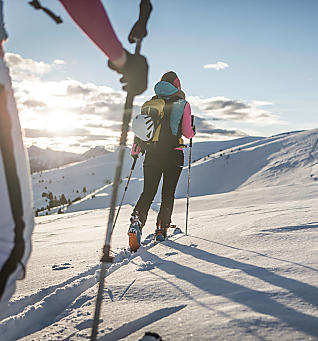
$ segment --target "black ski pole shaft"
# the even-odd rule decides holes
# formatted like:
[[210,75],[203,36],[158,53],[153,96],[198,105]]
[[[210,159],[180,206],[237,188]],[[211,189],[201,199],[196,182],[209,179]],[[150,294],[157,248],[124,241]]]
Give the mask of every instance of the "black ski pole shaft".
[[[99,284],[97,296],[93,323],[91,336],[91,340],[95,341],[97,336],[99,321],[104,285],[104,280],[106,276],[108,266],[112,263],[113,259],[110,255],[110,246],[114,223],[115,209],[117,200],[118,190],[120,182],[124,159],[125,149],[129,128],[129,124],[131,120],[134,97],[132,93],[128,92],[126,98],[123,117],[122,129],[118,153],[118,159],[114,179],[109,213],[106,234],[103,250],[103,255],[101,259],[101,270],[99,280]],[[140,11],[140,17],[144,26],[144,29],[146,33],[146,27],[152,8],[150,0],[141,0]],[[142,38],[147,34],[142,35],[137,35],[138,39],[135,39],[136,44],[135,49],[135,54],[140,54]],[[134,26],[131,33],[134,32]]]
[[123,123],[122,127],[122,131],[118,153],[118,157],[116,170],[114,179],[109,213],[108,220],[105,242],[103,249],[103,255],[101,261],[102,262],[101,267],[97,297],[92,331],[91,340],[95,341],[97,336],[100,312],[104,287],[104,280],[106,276],[108,266],[112,263],[113,259],[110,255],[110,242],[113,229],[113,224],[118,191],[121,175],[124,158],[125,147],[127,138],[128,128],[132,113],[132,107],[134,96],[128,93],[126,99],[124,111]]
[[120,210],[124,200],[126,192],[127,192],[131,177],[137,161],[137,157],[136,159],[135,157],[131,168],[130,173],[127,180],[127,184],[126,184],[122,198],[118,209],[116,215],[115,220],[114,218],[113,228],[113,230],[115,226],[120,212]]
[[191,164],[191,160],[192,142],[192,138],[190,139],[189,150],[189,158],[188,173],[188,177],[187,194],[187,200],[186,217],[186,235],[188,235],[188,224],[189,206],[189,201],[190,183],[190,178]]
[[[192,138],[190,139],[189,148],[189,153],[188,170],[188,176],[187,193],[187,199],[186,216],[186,235],[188,235],[188,224],[189,206],[190,188],[190,177],[191,169],[192,145]],[[194,117],[193,115],[191,117],[192,125],[193,127],[194,121]]]
[[[117,200],[118,190],[120,182],[124,159],[125,149],[129,127],[129,124],[131,120],[134,95],[128,92],[126,98],[123,117],[122,130],[118,152],[118,156],[116,169],[113,184],[111,200],[105,241],[103,249],[103,255],[101,259],[101,268],[99,280],[99,284],[97,296],[92,330],[91,341],[95,341],[97,336],[100,313],[104,286],[104,280],[106,276],[108,268],[114,259],[110,254],[110,246],[114,223],[115,209]],[[136,41],[135,53],[139,53],[141,46],[141,40]]]

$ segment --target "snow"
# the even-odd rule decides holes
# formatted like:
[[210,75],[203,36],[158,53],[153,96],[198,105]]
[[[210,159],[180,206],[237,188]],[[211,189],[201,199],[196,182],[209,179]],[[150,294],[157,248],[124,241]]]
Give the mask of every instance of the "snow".
[[[142,159],[138,161],[126,194],[112,238],[112,251],[115,262],[110,265],[105,283],[98,340],[138,340],[148,331],[156,332],[165,340],[318,340],[318,213],[317,209],[318,199],[318,129],[310,131],[287,133],[267,138],[245,139],[220,146],[220,142],[194,144],[191,172],[191,190],[188,237],[184,233],[174,234],[171,228],[169,239],[154,246],[152,238],[160,197],[156,197],[143,232],[143,246],[134,254],[127,248],[127,228],[130,214],[142,187]],[[59,169],[42,173],[41,177],[47,185],[51,179],[55,192],[71,196],[74,189],[86,186],[88,193],[78,202],[68,207],[65,214],[53,214],[37,217],[33,240],[33,252],[28,265],[26,280],[18,282],[17,290],[0,323],[0,340],[82,340],[89,339],[97,290],[101,251],[104,242],[111,185],[105,183],[105,177],[111,177],[117,154],[113,153]],[[176,194],[173,222],[184,231],[188,167],[183,170]],[[38,182],[40,174],[34,174],[35,202],[42,206],[42,183]],[[132,160],[126,155],[124,177],[128,176]],[[119,196],[121,200],[126,182],[124,178]]]

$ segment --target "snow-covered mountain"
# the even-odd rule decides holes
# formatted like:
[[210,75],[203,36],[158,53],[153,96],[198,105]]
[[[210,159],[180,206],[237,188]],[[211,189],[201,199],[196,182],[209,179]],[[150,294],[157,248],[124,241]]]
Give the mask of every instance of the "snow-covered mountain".
[[[58,201],[63,194],[69,204],[75,202],[77,202],[62,211],[69,212],[91,209],[104,208],[108,206],[110,195],[112,188],[111,184],[115,167],[117,160],[117,153],[105,153],[105,149],[101,148],[95,148],[82,155],[83,162],[80,162],[57,169],[44,172],[36,173],[32,175],[34,198],[34,205],[36,210],[40,209],[39,214],[46,214],[47,210],[44,209],[50,204],[49,194]],[[248,137],[227,141],[193,143],[192,159],[195,161],[213,155],[217,152],[233,148],[239,145],[246,144],[262,140],[262,137]],[[137,163],[130,186],[135,189],[130,193],[137,193],[141,191],[142,185],[142,165],[143,157],[140,157]],[[127,150],[125,157],[123,172],[123,180],[128,176],[132,160]],[[188,147],[185,150],[185,165],[187,165],[188,159]],[[134,198],[127,196],[126,201],[133,203]],[[49,213],[54,213],[57,209],[50,210]],[[123,188],[125,182],[122,185]]]
[[[194,143],[192,153],[191,180],[191,196],[198,196],[228,192],[246,187],[275,186],[286,184],[290,181],[303,183],[314,179],[316,175],[312,175],[315,159],[314,155],[316,146],[314,146],[312,141],[318,133],[314,130],[307,132],[297,132],[281,134],[267,138],[259,137],[247,137],[229,141],[205,142]],[[69,205],[63,207],[63,212],[71,212],[108,207],[111,195],[113,174],[117,156],[115,152],[70,165],[62,168],[32,175],[33,182],[34,200],[35,209],[43,209],[38,214],[46,214],[46,208],[49,203],[48,195],[51,191],[53,196],[59,199],[63,193]],[[142,188],[142,157],[140,157],[135,168],[124,203],[134,205]],[[188,148],[185,148],[185,164],[176,191],[176,198],[186,198],[188,171]],[[128,151],[125,157],[123,172],[122,192],[126,184],[124,179],[128,177],[132,160]],[[160,188],[154,200],[160,201]],[[48,213],[57,212],[56,207]],[[300,149],[295,149],[296,144]]]
[[66,152],[62,151],[56,151],[49,148],[45,149],[40,148],[34,145],[33,145],[27,149],[28,153],[31,171],[32,173],[48,169],[60,167],[60,166],[74,162],[79,161],[79,155],[75,153]]
[[69,152],[61,151],[56,151],[49,148],[45,149],[40,148],[34,145],[33,145],[27,149],[30,163],[30,168],[32,173],[59,167],[68,164],[91,158],[109,153],[104,147],[99,146],[92,148],[86,152],[82,154],[78,154]]
[[[142,187],[142,159],[138,159],[112,238],[113,264],[109,264],[105,285],[98,337],[99,340],[139,340],[146,331],[157,332],[165,340],[318,340],[318,210],[318,129],[308,131],[287,133],[265,138],[247,138],[243,141],[200,143],[193,144],[191,179],[188,235],[182,234],[171,235],[165,242],[155,245],[151,239],[160,202],[160,192],[155,199],[143,231],[143,245],[134,255],[127,248],[127,231],[130,214]],[[81,198],[65,208],[65,214],[37,217],[33,240],[33,253],[29,262],[26,279],[18,284],[17,290],[0,324],[0,340],[86,340],[90,336],[98,283],[100,252],[104,243],[112,178],[117,155],[111,153],[54,170],[32,175],[36,208],[46,203],[41,191],[49,191],[58,198],[63,193],[68,198],[80,194]],[[182,173],[176,195],[173,220],[184,232],[188,167]],[[122,186],[119,195],[121,199],[132,161],[126,152]]]
[[85,160],[99,156],[106,155],[106,154],[111,153],[103,147],[101,146],[97,146],[93,148],[92,148],[86,152],[82,154],[80,158],[81,160]]

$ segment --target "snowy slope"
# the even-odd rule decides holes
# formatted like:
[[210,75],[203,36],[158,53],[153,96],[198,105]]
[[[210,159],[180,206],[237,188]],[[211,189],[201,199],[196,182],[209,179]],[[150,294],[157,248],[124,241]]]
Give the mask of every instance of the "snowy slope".
[[[65,212],[72,212],[81,210],[103,208],[108,207],[112,188],[111,183],[117,158],[117,152],[104,155],[78,163],[75,163],[61,168],[33,174],[32,179],[34,198],[34,205],[35,209],[46,208],[50,201],[46,194],[51,192],[53,196],[58,198],[64,193],[66,200],[72,200],[79,199],[68,208],[64,207]],[[225,141],[197,143],[193,143],[193,160],[197,160],[222,149],[234,147],[243,143],[248,143],[262,139],[255,137],[247,137],[229,141]],[[142,165],[143,157],[140,157],[133,174],[133,180],[130,186],[134,189],[129,192],[134,193],[134,198],[127,197],[125,202],[128,203],[136,199],[135,194],[141,191],[142,187]],[[127,178],[129,174],[132,161],[127,147],[123,172],[123,179]],[[188,147],[185,150],[185,164],[187,164],[188,158]],[[49,213],[55,213],[58,208],[51,209]],[[47,210],[41,210],[40,215],[46,214]],[[122,191],[126,183],[122,182]],[[82,191],[85,186],[85,192]]]
[[[224,151],[228,149],[230,150],[235,147],[245,145],[254,142],[262,141],[265,137],[259,137],[249,136],[248,137],[238,138],[233,140],[217,141],[195,142],[195,137],[193,140],[192,157],[192,161],[198,160],[206,156],[216,153],[220,151]],[[189,148],[184,148],[185,160],[185,165],[189,164],[188,163],[188,158]]]
[[[83,197],[94,194],[95,191],[111,183],[116,165],[117,159],[117,152],[114,152],[87,160],[56,169],[38,173],[32,174],[32,182],[34,201],[34,207],[37,208],[46,207],[49,201],[47,197],[41,194],[51,192],[53,196],[59,197],[63,193],[68,201],[69,198],[72,202],[76,198]],[[123,175],[126,176],[129,174],[130,164],[127,163],[131,161],[127,151],[123,169]]]
[[[249,137],[230,141],[194,143],[193,147],[191,173],[191,196],[197,196],[228,192],[245,187],[272,186],[289,183],[291,177],[299,179],[300,183],[307,182],[311,183],[315,178],[315,163],[317,130],[306,132],[287,133],[267,138],[257,138]],[[106,179],[112,179],[111,171],[116,160],[116,154],[108,154],[108,155],[58,170],[50,171],[42,175],[43,183],[35,183],[41,179],[34,178],[35,194],[35,206],[40,207],[48,203],[40,195],[46,186],[49,191],[52,187],[60,195],[64,191],[67,198],[73,199],[79,196],[83,199],[64,209],[66,213],[94,209],[105,208],[109,206],[112,188],[111,184],[105,184]],[[129,191],[125,194],[124,204],[135,205],[137,198],[136,193],[141,193],[143,184],[142,173],[142,158],[139,158],[129,186]],[[184,166],[176,192],[176,198],[186,197],[187,189],[188,167]],[[123,195],[132,161],[127,151],[125,160],[125,164],[119,198]],[[160,201],[161,186],[154,200]],[[188,156],[186,148],[185,153],[185,163],[187,166]],[[81,192],[84,185],[87,189],[87,193]],[[299,149],[295,150],[297,144]],[[52,181],[51,185],[47,184]]]
[[[147,235],[153,232],[158,204],[154,203],[143,233],[144,245],[135,255],[124,249],[127,243],[127,224],[131,210],[129,205],[123,206],[113,235],[112,248],[116,259],[108,270],[99,331],[99,340],[137,340],[147,331],[157,332],[166,340],[318,340],[318,262],[317,258],[318,244],[318,186],[317,153],[318,129],[253,141],[224,152],[223,156],[216,154],[194,163],[191,169],[191,191],[189,225],[189,235],[177,234],[155,247]],[[96,295],[100,252],[104,238],[107,210],[99,209],[36,218],[37,226],[34,233],[34,249],[28,268],[27,278],[20,282],[8,310],[0,323],[0,340],[84,340],[89,338]],[[172,220],[184,230],[186,202],[181,185]],[[129,187],[128,197],[136,199],[135,187]],[[140,182],[137,176],[131,184]]]

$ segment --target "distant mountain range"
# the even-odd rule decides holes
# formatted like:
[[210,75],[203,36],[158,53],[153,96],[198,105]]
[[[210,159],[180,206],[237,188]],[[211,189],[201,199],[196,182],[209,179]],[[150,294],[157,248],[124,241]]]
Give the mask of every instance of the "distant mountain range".
[[41,171],[60,167],[70,163],[77,162],[85,160],[110,153],[110,152],[103,147],[99,146],[92,148],[86,152],[82,154],[78,154],[69,152],[60,151],[56,151],[49,148],[45,149],[40,148],[33,145],[27,149],[29,157],[31,172],[32,173]]

